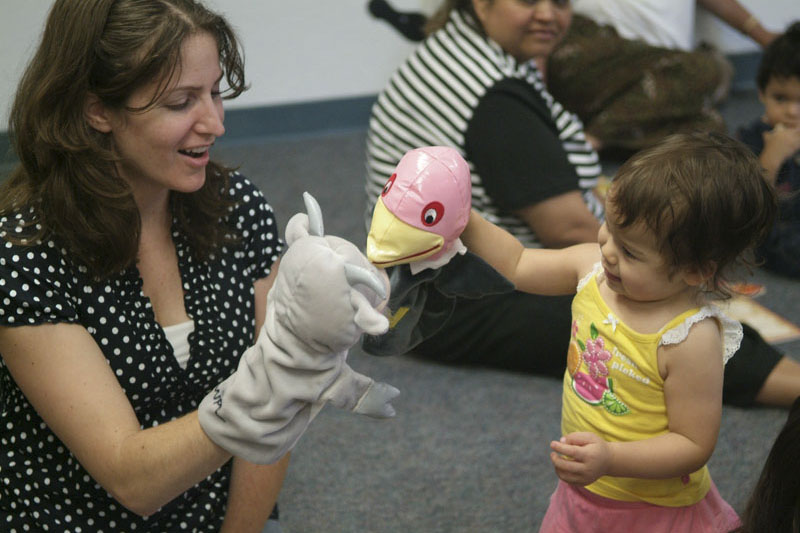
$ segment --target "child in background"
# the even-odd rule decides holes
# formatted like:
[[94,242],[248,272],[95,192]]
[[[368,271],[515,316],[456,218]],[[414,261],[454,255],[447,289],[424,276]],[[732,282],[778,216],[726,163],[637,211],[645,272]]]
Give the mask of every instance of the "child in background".
[[563,249],[530,249],[474,212],[461,240],[525,292],[553,295],[577,292],[572,304],[573,320],[562,402],[562,439],[551,443],[551,458],[559,479],[540,532],[634,532],[728,531],[739,525],[735,511],[719,496],[706,466],[716,444],[721,416],[721,394],[724,363],[737,349],[742,336],[741,326],[724,315],[710,300],[726,296],[725,285],[735,267],[749,264],[747,254],[768,231],[776,210],[775,194],[764,180],[759,162],[743,144],[720,134],[680,134],[634,156],[622,166],[610,187],[606,204],[606,220],[598,234],[599,244],[582,244]]
[[766,178],[777,190],[779,197],[779,215],[767,239],[757,252],[763,258],[765,267],[779,273],[794,277],[800,277],[800,199],[800,187],[800,22],[795,22],[765,49],[757,76],[759,97],[764,106],[764,116],[738,131],[739,138],[755,152],[766,171]]
[[742,516],[742,526],[736,533],[758,533],[767,531],[773,533],[795,533],[800,526],[800,453],[800,397],[791,407],[786,423],[777,437],[767,458],[759,479]]

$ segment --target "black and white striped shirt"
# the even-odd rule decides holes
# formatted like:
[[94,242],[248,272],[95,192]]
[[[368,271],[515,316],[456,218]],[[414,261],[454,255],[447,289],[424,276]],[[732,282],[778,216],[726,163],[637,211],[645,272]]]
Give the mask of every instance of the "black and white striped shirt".
[[[489,220],[509,230],[527,245],[538,245],[537,240],[527,225],[509,210],[500,208],[486,191],[480,174],[471,160],[465,146],[465,136],[474,113],[486,93],[505,80],[519,80],[529,86],[534,97],[543,101],[550,115],[549,135],[557,135],[568,162],[574,170],[569,189],[582,189],[588,208],[600,219],[604,208],[591,190],[596,184],[601,169],[598,156],[586,141],[581,123],[575,115],[565,110],[547,91],[541,76],[533,61],[519,63],[496,43],[483,35],[469,15],[454,9],[447,24],[424,41],[395,73],[373,107],[367,139],[367,224],[377,197],[400,159],[409,150],[424,146],[442,145],[456,147],[469,164],[472,177],[472,206]],[[536,148],[531,139],[531,151]],[[548,172],[540,167],[536,172]]]

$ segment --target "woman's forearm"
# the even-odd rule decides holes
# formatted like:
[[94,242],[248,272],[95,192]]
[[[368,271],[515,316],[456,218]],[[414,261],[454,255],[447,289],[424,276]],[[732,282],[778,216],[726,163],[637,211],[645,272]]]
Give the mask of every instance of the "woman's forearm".
[[101,483],[123,506],[140,515],[149,515],[214,472],[230,459],[231,455],[211,441],[202,430],[197,418],[197,411],[175,420],[152,428],[134,432],[122,440],[115,460],[104,474],[105,483]]
[[251,531],[257,533],[261,532],[276,502],[288,467],[290,454],[288,454],[276,463],[269,465],[257,465],[234,457],[233,469],[225,518],[220,533],[246,533]]
[[776,35],[763,27],[759,19],[736,0],[698,0],[698,3],[733,28],[750,38],[761,46],[765,46],[774,39]]

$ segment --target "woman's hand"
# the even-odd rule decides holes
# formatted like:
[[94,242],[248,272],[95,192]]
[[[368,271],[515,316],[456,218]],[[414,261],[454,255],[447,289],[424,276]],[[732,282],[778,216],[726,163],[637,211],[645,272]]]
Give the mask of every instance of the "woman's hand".
[[612,455],[609,443],[596,434],[589,432],[578,432],[569,434],[557,441],[552,441],[550,446],[552,450],[550,457],[559,478],[570,484],[584,486],[592,483],[602,476],[607,474]]

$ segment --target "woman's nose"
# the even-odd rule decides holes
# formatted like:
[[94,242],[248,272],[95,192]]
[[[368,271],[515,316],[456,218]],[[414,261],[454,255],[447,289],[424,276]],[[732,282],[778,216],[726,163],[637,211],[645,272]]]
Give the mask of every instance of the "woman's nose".
[[788,104],[787,109],[787,113],[790,117],[795,118],[800,117],[800,100],[794,100]]
[[208,97],[205,101],[201,111],[202,115],[198,118],[197,127],[199,132],[205,134],[210,134],[215,137],[219,137],[223,135],[225,131],[224,124],[224,111],[221,102],[213,98]]
[[541,20],[549,20],[554,18],[554,14],[555,6],[552,0],[539,0],[534,6],[534,13],[535,17]]

